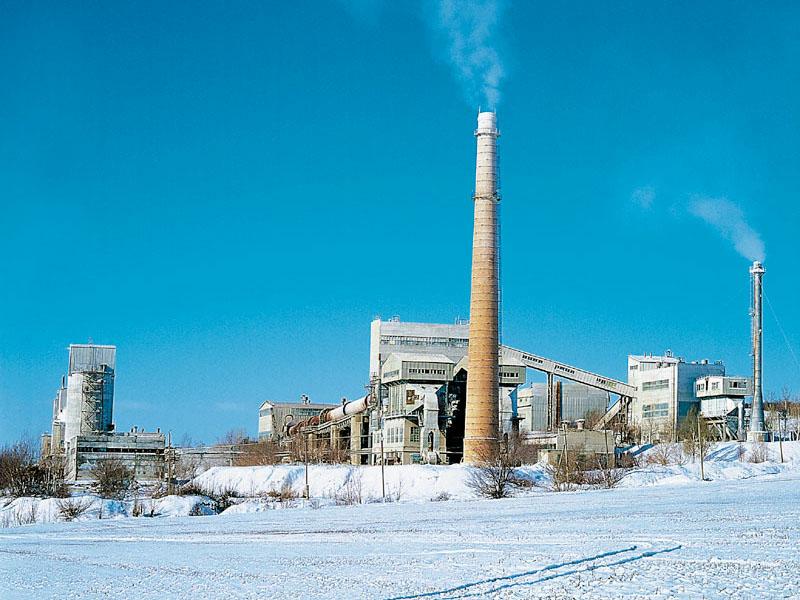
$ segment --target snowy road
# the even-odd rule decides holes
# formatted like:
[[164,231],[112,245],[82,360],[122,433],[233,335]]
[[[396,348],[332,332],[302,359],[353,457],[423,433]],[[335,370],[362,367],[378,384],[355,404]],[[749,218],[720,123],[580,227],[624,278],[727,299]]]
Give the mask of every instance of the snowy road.
[[157,597],[200,598],[429,598],[433,600],[464,598],[800,598],[800,473],[786,473],[749,479],[561,494],[545,493],[502,501],[454,501],[275,511],[215,517],[145,518],[36,525],[0,531],[0,598],[153,598]]

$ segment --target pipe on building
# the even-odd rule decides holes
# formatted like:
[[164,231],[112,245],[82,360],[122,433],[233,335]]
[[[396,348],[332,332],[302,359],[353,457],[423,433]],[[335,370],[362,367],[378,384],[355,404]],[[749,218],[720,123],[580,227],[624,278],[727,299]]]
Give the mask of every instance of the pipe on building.
[[476,463],[490,455],[498,441],[499,427],[499,267],[497,205],[499,201],[497,179],[497,140],[499,133],[496,124],[496,113],[482,111],[478,116],[478,126],[474,133],[477,139],[476,178],[474,201],[474,222],[471,287],[467,389],[463,461],[467,463]]
[[371,398],[369,395],[349,402],[343,401],[341,405],[332,409],[326,409],[319,415],[294,423],[287,424],[287,431],[288,435],[292,436],[302,432],[305,428],[317,426],[321,424],[338,420],[346,416],[350,416],[361,413],[369,409],[371,405]]

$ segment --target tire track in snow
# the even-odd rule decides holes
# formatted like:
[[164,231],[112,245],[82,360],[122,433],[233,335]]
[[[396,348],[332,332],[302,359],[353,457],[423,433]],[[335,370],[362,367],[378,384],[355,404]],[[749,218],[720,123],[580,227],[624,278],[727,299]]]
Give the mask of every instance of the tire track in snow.
[[[411,600],[432,597],[443,597],[479,586],[513,580],[540,574],[544,572],[587,563],[630,552],[636,551],[639,547],[635,545],[626,548],[610,551],[591,556],[564,562],[556,563],[530,571],[504,576],[500,576],[464,584],[447,589],[408,595],[392,597],[386,600]],[[521,585],[516,583],[503,586],[496,589],[502,589],[516,585]],[[591,569],[580,569],[571,572],[587,571]],[[467,595],[449,597],[456,598],[469,597]],[[599,565],[594,568],[601,566],[612,566],[610,565]],[[554,577],[548,577],[541,580],[545,580]]]
[[[654,550],[643,552],[635,556],[627,557],[611,562],[601,562],[597,564],[585,564],[592,561],[578,561],[580,568],[570,570],[545,576],[529,582],[519,582],[509,583],[487,590],[477,593],[472,592],[465,594],[453,596],[442,596],[443,599],[450,600],[473,597],[483,596],[516,587],[530,586],[551,580],[572,575],[591,572],[598,569],[618,566],[662,554],[673,552],[682,548],[681,544],[673,547],[658,550]],[[562,568],[564,566],[570,566],[569,562],[562,565],[557,565],[552,569],[546,567],[540,571],[551,570]],[[602,557],[594,560],[601,560],[606,557]]]

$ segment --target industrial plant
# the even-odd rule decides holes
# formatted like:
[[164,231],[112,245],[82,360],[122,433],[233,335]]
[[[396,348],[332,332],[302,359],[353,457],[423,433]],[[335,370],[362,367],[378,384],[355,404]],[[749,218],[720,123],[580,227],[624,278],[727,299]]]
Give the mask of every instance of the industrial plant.
[[[474,133],[477,140],[471,282],[470,320],[456,319],[452,324],[407,322],[398,317],[373,319],[370,326],[368,383],[362,397],[314,403],[305,395],[297,402],[264,401],[258,408],[258,441],[273,443],[288,461],[290,447],[299,445],[321,460],[349,462],[354,465],[431,464],[479,463],[510,442],[535,447],[545,458],[569,445],[593,448],[613,461],[614,449],[635,443],[675,441],[683,424],[692,414],[703,418],[710,435],[722,440],[767,441],[762,393],[762,297],[764,268],[758,261],[751,266],[753,375],[729,375],[721,360],[687,360],[672,353],[633,355],[627,357],[627,382],[506,345],[500,340],[499,233],[498,130],[496,113],[480,111]],[[115,432],[113,412],[116,347],[78,343],[69,347],[69,367],[54,400],[51,432],[42,436],[42,456],[63,458],[67,482],[90,478],[92,469],[103,460],[117,459],[132,469],[141,480],[158,480],[167,476],[169,457],[196,456],[215,464],[233,464],[236,448],[182,448],[173,453],[162,432]]]
[[52,431],[41,436],[41,455],[44,460],[61,460],[63,467],[65,481],[71,483],[92,479],[92,470],[103,461],[116,460],[132,470],[137,480],[160,480],[165,474],[165,435],[159,431],[153,432],[140,431],[135,427],[129,432],[115,432],[113,417],[116,346],[73,343],[69,348],[69,366],[53,401]]
[[[626,382],[501,344],[500,335],[499,271],[500,255],[498,216],[499,193],[497,140],[500,135],[495,112],[478,113],[470,310],[470,321],[457,320],[452,324],[403,322],[397,316],[385,321],[377,317],[370,326],[369,392],[363,397],[336,405],[301,403],[263,403],[259,413],[259,436],[285,444],[294,438],[338,456],[347,455],[353,464],[476,463],[511,438],[546,452],[559,450],[573,435],[580,445],[606,445],[610,435],[614,445],[675,441],[684,422],[692,414],[702,417],[710,435],[723,440],[766,440],[761,381],[762,290],[763,266],[757,262],[751,267],[753,376],[729,376],[721,360],[687,360],[667,350],[662,354],[628,355]],[[528,383],[529,372],[543,374],[545,381]]]

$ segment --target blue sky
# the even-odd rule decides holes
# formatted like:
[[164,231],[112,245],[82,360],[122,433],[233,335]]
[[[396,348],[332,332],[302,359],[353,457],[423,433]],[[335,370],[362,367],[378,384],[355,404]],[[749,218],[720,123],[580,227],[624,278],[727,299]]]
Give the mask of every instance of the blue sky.
[[[115,421],[211,442],[235,426],[255,433],[257,408],[264,399],[293,400],[305,392],[318,402],[359,395],[367,379],[369,322],[374,315],[446,322],[468,313],[475,116],[486,62],[467,63],[452,50],[472,14],[496,72],[502,165],[503,336],[506,343],[624,379],[627,353],[673,351],[688,358],[723,359],[733,374],[749,372],[748,262],[725,236],[695,214],[698,201],[725,208],[766,248],[766,292],[795,351],[800,352],[798,233],[800,226],[800,4],[721,2],[492,3],[473,14],[461,7],[443,22],[435,4],[318,2],[300,3],[98,3],[69,7],[61,3],[3,2],[0,9],[0,443],[49,429],[51,398],[67,365],[67,345],[91,340],[118,345]],[[767,390],[800,389],[800,371],[770,313],[765,316],[765,379]]]

